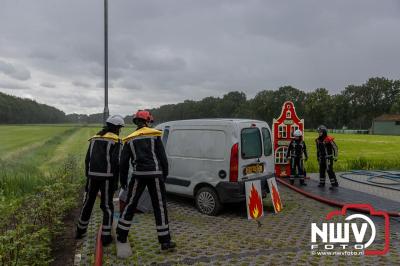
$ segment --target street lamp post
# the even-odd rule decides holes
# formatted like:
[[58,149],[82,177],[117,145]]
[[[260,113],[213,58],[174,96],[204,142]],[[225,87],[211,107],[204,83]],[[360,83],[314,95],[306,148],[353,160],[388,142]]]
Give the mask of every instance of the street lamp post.
[[107,119],[109,115],[108,102],[108,0],[104,0],[104,105],[103,120],[104,126],[106,123],[106,119]]

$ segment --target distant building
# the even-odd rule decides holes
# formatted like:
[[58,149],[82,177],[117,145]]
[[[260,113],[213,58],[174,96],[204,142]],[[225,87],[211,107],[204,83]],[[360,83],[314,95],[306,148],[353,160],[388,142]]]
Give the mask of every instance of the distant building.
[[400,114],[385,114],[378,117],[373,120],[372,129],[372,134],[389,135],[400,135]]

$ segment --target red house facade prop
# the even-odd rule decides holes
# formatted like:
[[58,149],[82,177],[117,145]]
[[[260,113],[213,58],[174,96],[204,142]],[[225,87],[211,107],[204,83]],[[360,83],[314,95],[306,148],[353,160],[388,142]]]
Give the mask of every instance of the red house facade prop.
[[278,177],[284,177],[290,175],[290,162],[286,159],[286,155],[290,141],[294,138],[293,134],[295,130],[300,129],[304,133],[304,119],[301,119],[297,116],[293,102],[287,101],[283,104],[281,113],[279,118],[273,120],[274,151],[275,165],[275,175]]

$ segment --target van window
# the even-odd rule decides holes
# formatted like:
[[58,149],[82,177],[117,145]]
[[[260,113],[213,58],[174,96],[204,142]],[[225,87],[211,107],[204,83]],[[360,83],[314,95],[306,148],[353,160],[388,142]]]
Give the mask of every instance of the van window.
[[262,153],[261,135],[259,129],[255,127],[253,128],[244,128],[241,133],[241,150],[242,158],[244,159],[257,158],[261,157]]
[[190,158],[207,159],[221,160],[225,159],[226,149],[226,136],[224,131],[214,130],[181,129],[171,131],[169,138],[169,142],[167,152],[169,156]]
[[163,131],[162,140],[164,147],[166,147],[169,135],[169,128],[171,127],[167,126],[166,126]]
[[264,155],[266,156],[270,156],[272,153],[272,144],[270,131],[266,128],[262,128],[263,141],[264,147]]

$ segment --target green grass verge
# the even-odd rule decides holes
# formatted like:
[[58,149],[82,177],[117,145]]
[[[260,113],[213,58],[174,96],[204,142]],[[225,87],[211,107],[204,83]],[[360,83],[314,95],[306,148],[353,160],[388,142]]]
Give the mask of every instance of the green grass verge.
[[[8,151],[11,156],[4,156],[0,161],[0,214],[0,265],[48,265],[51,261],[51,240],[61,232],[63,227],[62,220],[64,216],[71,208],[76,207],[78,203],[79,191],[84,181],[83,172],[83,160],[87,147],[87,140],[97,129],[86,127],[56,127],[56,131],[49,127],[32,127],[39,131],[37,134],[26,135],[27,131],[31,132],[32,126],[11,126],[10,131],[14,133],[0,140],[0,146],[9,141],[14,144],[8,146]],[[38,137],[40,129],[43,133],[42,138]],[[8,128],[3,127],[3,134]],[[19,128],[21,132],[12,130]]]
[[67,212],[77,204],[76,197],[78,190],[81,185],[78,181],[72,180],[66,176],[59,178],[54,184],[44,186],[20,200],[8,204],[8,217],[3,217],[0,221],[0,265],[47,265],[52,261],[51,254],[51,243],[52,239],[63,231],[62,219]]

